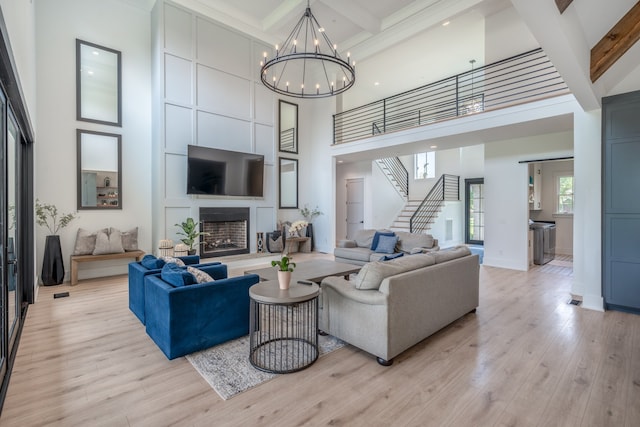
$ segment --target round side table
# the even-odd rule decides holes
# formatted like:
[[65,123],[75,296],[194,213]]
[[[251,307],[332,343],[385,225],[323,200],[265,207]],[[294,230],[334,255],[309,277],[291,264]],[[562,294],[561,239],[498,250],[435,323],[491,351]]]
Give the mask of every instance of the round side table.
[[252,286],[249,290],[250,300],[250,363],[255,367],[263,371],[274,373],[292,373],[303,369],[314,363],[317,359],[319,354],[318,343],[318,302],[319,288],[318,284],[306,285],[292,283],[290,289],[286,290],[279,289],[278,281],[265,281]]

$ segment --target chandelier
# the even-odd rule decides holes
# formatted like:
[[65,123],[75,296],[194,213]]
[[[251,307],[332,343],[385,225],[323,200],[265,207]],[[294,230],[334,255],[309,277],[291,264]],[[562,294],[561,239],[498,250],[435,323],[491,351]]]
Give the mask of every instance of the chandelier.
[[317,98],[333,96],[348,90],[355,82],[355,61],[350,64],[350,52],[345,61],[338,53],[336,44],[332,44],[323,27],[318,23],[307,2],[306,10],[281,47],[275,45],[275,57],[269,60],[267,52],[263,53],[264,60],[260,62],[261,68],[261,80],[266,87],[277,93],[294,97],[305,98]]

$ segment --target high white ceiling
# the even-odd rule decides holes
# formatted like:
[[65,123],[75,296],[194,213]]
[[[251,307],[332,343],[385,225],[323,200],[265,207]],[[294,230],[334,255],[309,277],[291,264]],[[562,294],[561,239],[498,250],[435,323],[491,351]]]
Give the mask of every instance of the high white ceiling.
[[[482,16],[510,6],[509,0],[314,0],[310,0],[309,5],[313,13],[333,43],[337,44],[340,52],[351,51],[354,58],[361,60],[402,40],[452,19],[464,13],[475,10]],[[243,31],[259,39],[275,45],[282,43],[307,8],[307,0],[174,0],[175,2],[204,14],[225,24]],[[144,3],[149,0],[136,0]]]

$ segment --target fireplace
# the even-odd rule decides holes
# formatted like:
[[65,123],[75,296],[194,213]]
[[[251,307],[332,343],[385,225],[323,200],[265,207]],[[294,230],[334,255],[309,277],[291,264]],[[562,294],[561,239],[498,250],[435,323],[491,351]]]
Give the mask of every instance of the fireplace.
[[199,212],[201,225],[201,231],[209,234],[200,236],[200,251],[201,257],[216,257],[230,255],[249,253],[249,208],[200,208]]

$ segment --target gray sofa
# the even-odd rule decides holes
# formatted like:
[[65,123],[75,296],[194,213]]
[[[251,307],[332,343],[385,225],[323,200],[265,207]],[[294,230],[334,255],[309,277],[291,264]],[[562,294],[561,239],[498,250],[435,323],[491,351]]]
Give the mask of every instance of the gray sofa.
[[444,327],[468,313],[474,311],[479,303],[479,268],[478,255],[472,255],[467,246],[459,246],[451,250],[439,251],[428,254],[407,255],[388,261],[379,261],[366,264],[354,280],[350,281],[337,277],[326,277],[321,284],[321,298],[319,314],[320,330],[343,340],[376,356],[379,363],[386,366],[391,364],[394,357]]
[[[363,229],[356,232],[353,240],[340,240],[337,246],[334,250],[334,254],[336,262],[342,262],[360,265],[379,260],[389,254],[372,251],[371,247],[376,231],[387,232],[391,232],[387,230]],[[418,252],[426,253],[439,250],[438,240],[433,238],[431,234],[413,233],[398,231],[394,234],[399,237],[396,247],[395,253],[401,253],[410,254]]]

